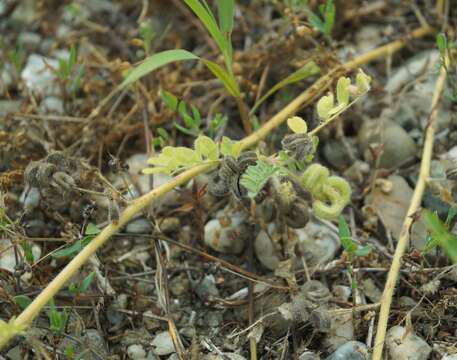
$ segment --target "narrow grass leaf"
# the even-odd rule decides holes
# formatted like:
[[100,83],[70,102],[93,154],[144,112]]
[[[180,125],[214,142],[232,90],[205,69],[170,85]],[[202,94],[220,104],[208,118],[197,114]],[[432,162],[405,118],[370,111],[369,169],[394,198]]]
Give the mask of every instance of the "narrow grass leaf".
[[218,0],[217,2],[219,19],[220,29],[223,33],[232,33],[234,24],[235,4],[235,0]]
[[240,97],[241,95],[239,88],[233,77],[229,75],[229,73],[217,64],[209,60],[205,59],[200,59],[208,68],[215,76],[221,80],[228,92],[234,97]]
[[313,75],[318,74],[320,70],[319,66],[313,61],[308,61],[305,65],[288,76],[284,79],[279,82],[275,85],[264,95],[257,101],[249,113],[253,114],[262,103],[269,97],[280,89],[288,85],[295,83]]
[[160,67],[175,61],[191,60],[195,60],[199,59],[197,56],[186,50],[180,49],[176,49],[172,50],[167,50],[153,55],[147,58],[141,63],[132,69],[127,75],[123,82],[118,86],[118,91],[133,83],[142,77],[150,73]]

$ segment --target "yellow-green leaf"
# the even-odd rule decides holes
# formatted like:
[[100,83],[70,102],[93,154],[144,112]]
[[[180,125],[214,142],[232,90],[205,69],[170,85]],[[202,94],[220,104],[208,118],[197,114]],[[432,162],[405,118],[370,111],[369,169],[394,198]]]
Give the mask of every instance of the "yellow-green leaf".
[[347,105],[349,102],[349,87],[351,83],[350,79],[346,77],[340,77],[337,83],[336,92],[337,90],[337,101],[339,105],[343,105],[341,104]]
[[236,141],[234,141],[229,138],[224,136],[222,139],[220,146],[220,151],[222,155],[227,156],[231,156],[235,158],[238,156],[241,151],[241,143]]
[[360,70],[356,76],[356,83],[357,91],[358,95],[364,94],[366,92],[370,89],[371,77],[364,73],[362,69],[358,69]]
[[189,165],[193,165],[201,161],[198,157],[196,152],[192,149],[185,147],[176,147],[175,150],[174,154],[174,158],[176,161],[178,165],[183,165],[181,166],[188,167]]
[[219,152],[218,147],[214,141],[210,138],[206,136],[202,135],[198,136],[194,143],[195,150],[198,156],[202,159],[217,160],[219,157]]
[[333,109],[334,105],[334,97],[332,93],[328,94],[330,95],[324,96],[318,101],[317,106],[317,113],[321,120],[325,121],[329,119],[330,117],[330,111]]
[[299,116],[290,117],[287,121],[288,126],[294,133],[299,134],[306,134],[307,132],[307,125],[305,121],[300,117]]

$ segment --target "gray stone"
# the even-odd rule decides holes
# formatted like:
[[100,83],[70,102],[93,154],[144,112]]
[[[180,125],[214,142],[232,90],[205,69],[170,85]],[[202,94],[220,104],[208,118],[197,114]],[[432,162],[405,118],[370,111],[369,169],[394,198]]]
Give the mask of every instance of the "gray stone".
[[61,89],[58,85],[56,76],[48,66],[58,69],[58,60],[51,58],[47,58],[37,54],[31,54],[28,58],[25,66],[21,73],[21,77],[25,85],[29,91],[38,96],[45,97],[45,96],[60,95]]
[[132,344],[134,345],[130,345],[127,349],[127,354],[131,360],[145,360],[146,358],[146,352],[143,347],[142,345],[136,344]]
[[424,360],[428,359],[432,349],[425,341],[410,330],[407,331],[405,327],[399,326],[394,326],[387,332],[386,339],[386,347],[391,358],[398,360]]
[[44,114],[64,114],[64,107],[62,99],[55,97],[51,96],[46,98],[42,100],[39,107],[41,112]]
[[211,220],[205,225],[204,234],[204,241],[206,245],[221,253],[230,254],[237,254],[241,253],[245,246],[245,241],[248,235],[246,230],[243,224],[247,216],[242,212],[227,212],[227,215],[223,214],[217,218]]
[[379,167],[388,169],[397,167],[401,165],[406,161],[417,155],[417,148],[415,142],[410,136],[402,127],[391,121],[383,120],[384,121],[365,122],[358,134],[358,138],[360,149],[367,161],[373,161],[370,146],[378,145],[382,145],[383,151],[379,161]]
[[254,250],[257,257],[261,264],[270,270],[274,270],[278,267],[280,260],[276,253],[273,242],[269,235],[262,229],[257,236],[255,240],[254,246]]
[[173,341],[168,331],[164,331],[157,334],[152,342],[152,346],[153,345],[155,349],[154,350],[155,353],[160,356],[164,355],[168,355],[174,352],[175,350],[174,346]]
[[365,344],[358,341],[349,341],[340,346],[336,351],[329,356],[326,360],[368,360],[369,356],[367,347]]

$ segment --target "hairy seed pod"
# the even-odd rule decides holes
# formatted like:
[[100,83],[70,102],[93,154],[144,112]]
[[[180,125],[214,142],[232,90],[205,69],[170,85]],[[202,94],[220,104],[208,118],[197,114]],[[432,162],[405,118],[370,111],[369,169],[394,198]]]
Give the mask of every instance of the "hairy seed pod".
[[32,187],[38,187],[39,185],[38,174],[40,166],[40,163],[35,161],[31,161],[27,166],[24,172],[24,179],[27,184]]
[[446,175],[447,179],[452,180],[457,180],[457,161],[453,161],[452,166],[448,169],[446,171]]
[[73,178],[69,175],[63,172],[57,171],[52,176],[53,182],[59,187],[67,191],[72,190],[73,188],[76,184]]
[[247,167],[255,165],[258,159],[257,155],[255,151],[248,151],[241,153],[237,158],[237,163],[239,168],[241,172],[244,172],[247,168]]
[[307,156],[313,152],[314,145],[312,140],[309,135],[305,134],[299,133],[297,134],[290,134],[284,137],[281,142],[283,149],[289,153],[295,160],[299,162],[303,162]]
[[40,186],[44,187],[48,187],[50,185],[52,176],[56,171],[57,169],[55,165],[54,164],[46,163],[41,163],[38,170],[37,176]]
[[256,207],[256,211],[257,215],[263,219],[266,223],[273,221],[276,215],[276,204],[274,199],[270,198],[266,198]]
[[303,228],[308,222],[310,218],[308,204],[307,206],[306,202],[300,199],[298,199],[292,203],[289,210],[285,215],[286,222],[289,227],[296,228]]
[[319,281],[315,280],[310,280],[301,286],[301,290],[305,295],[307,299],[313,303],[318,305],[322,305],[328,302],[331,296],[329,289],[325,285]]

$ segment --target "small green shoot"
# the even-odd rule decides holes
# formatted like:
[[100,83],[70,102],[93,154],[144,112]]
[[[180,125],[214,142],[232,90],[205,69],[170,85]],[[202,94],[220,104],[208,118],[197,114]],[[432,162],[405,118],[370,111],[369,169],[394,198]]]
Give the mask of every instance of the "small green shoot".
[[49,301],[50,306],[49,313],[50,326],[50,330],[56,335],[61,335],[64,331],[67,323],[68,317],[68,315],[65,310],[61,312],[57,311],[54,301],[54,299],[51,299],[50,303]]
[[154,31],[153,26],[151,19],[142,22],[139,27],[139,35],[143,42],[143,47],[146,54],[146,56],[150,56],[152,48],[152,43],[156,35]]
[[25,258],[29,264],[33,264],[35,260],[33,255],[31,243],[24,239],[20,242],[20,243],[22,250],[23,248]]
[[75,294],[78,294],[86,292],[90,285],[93,280],[94,274],[94,272],[90,272],[81,282],[81,283],[72,282],[69,286],[69,291]]
[[333,0],[327,0],[325,4],[321,4],[319,7],[319,11],[320,15],[316,14],[309,9],[307,12],[308,20],[311,24],[313,26],[321,32],[331,42],[331,33],[335,22],[336,10]]
[[361,257],[368,256],[371,250],[371,248],[369,245],[363,246],[358,245],[352,238],[350,230],[348,225],[343,215],[341,213],[339,217],[338,227],[338,231],[340,240],[343,247],[348,254],[355,256]]
[[87,226],[84,237],[76,241],[71,245],[63,248],[52,253],[51,256],[55,258],[67,257],[72,256],[78,253],[101,231],[94,224],[90,223]]
[[14,300],[17,306],[18,305],[23,311],[32,301],[32,299],[26,295],[18,295],[16,296],[15,296]]
[[317,64],[313,61],[309,61],[302,67],[279,82],[275,85],[264,95],[255,103],[250,112],[251,115],[255,113],[255,112],[262,103],[273,94],[282,88],[286,86],[297,82],[305,79],[320,72],[320,69]]
[[68,58],[69,59],[61,58],[58,59],[58,68],[53,70],[54,73],[59,80],[65,85],[72,97],[75,97],[78,90],[80,89],[82,77],[83,77],[85,72],[85,68],[84,64],[77,65],[77,52],[73,44],[70,49],[70,54]]
[[441,247],[453,263],[457,263],[457,236],[453,234],[449,231],[449,227],[453,219],[457,213],[456,209],[449,210],[446,222],[443,223],[439,218],[437,214],[425,208],[422,212],[421,216],[427,229],[431,233],[426,245],[425,251],[428,251],[437,245]]
[[25,56],[26,56],[23,44],[22,38],[19,36],[17,41],[16,48],[13,50],[8,51],[8,58],[9,60],[13,65],[17,76],[19,76],[25,62]]
[[[190,108],[191,112],[188,111],[188,105],[183,100],[179,100],[175,95],[167,91],[163,90],[160,93],[161,99],[167,107],[174,111],[177,111],[183,121],[184,126],[175,122],[174,125],[178,130],[187,135],[196,137],[204,132],[201,128],[202,124],[202,118],[198,109],[194,105],[190,104]],[[207,130],[210,135],[212,135],[227,121],[227,117],[219,113],[218,113],[208,122],[207,120]]]
[[159,127],[160,128],[156,128],[156,134],[153,138],[152,141],[152,145],[161,148],[163,148],[168,141],[169,139],[169,135],[167,131],[163,128]]

